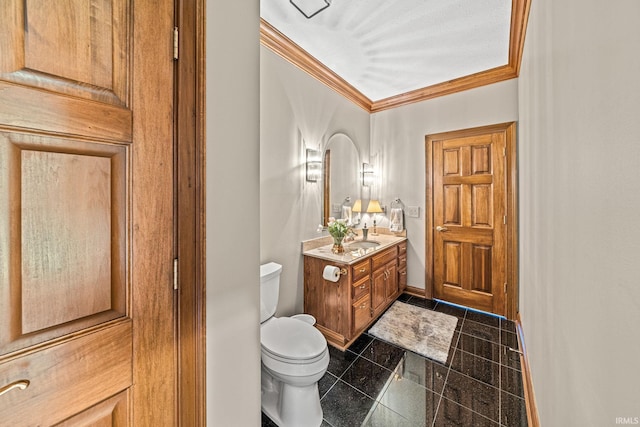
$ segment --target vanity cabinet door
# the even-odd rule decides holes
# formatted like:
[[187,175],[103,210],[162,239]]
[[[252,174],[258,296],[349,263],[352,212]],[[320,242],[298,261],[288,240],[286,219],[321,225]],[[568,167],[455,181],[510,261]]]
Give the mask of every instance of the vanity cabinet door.
[[374,271],[372,278],[371,295],[371,306],[375,313],[377,313],[385,301],[386,277],[385,269],[383,268]]
[[398,282],[396,261],[394,260],[385,266],[386,279],[385,286],[386,291],[385,298],[386,301],[393,299],[397,296],[399,290],[398,286]]

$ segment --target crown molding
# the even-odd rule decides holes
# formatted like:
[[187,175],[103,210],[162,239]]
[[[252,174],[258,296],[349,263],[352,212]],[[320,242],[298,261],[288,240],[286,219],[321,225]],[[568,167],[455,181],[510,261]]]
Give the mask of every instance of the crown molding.
[[261,18],[260,21],[260,43],[291,63],[326,85],[365,110],[370,111],[372,101],[365,96],[342,78],[319,61],[280,32],[267,22]]
[[471,89],[518,77],[520,69],[531,0],[512,0],[512,9],[510,33],[509,58],[506,65],[401,94],[375,101],[371,100],[343,79],[264,20],[260,19],[260,40],[261,44],[367,111],[371,113],[385,110]]

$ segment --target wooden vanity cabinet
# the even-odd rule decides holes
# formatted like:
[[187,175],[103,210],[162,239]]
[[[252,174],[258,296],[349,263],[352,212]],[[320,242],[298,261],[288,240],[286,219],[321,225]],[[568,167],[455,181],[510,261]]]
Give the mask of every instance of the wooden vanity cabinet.
[[[347,348],[365,329],[369,327],[402,292],[400,271],[404,268],[406,285],[406,243],[402,242],[381,251],[362,258],[353,264],[342,264],[327,260],[304,255],[304,312],[313,315],[316,319],[316,326],[325,336],[330,344],[343,350]],[[322,273],[326,265],[334,265],[340,267],[344,273],[336,283],[322,279]],[[399,259],[405,253],[404,260]]]

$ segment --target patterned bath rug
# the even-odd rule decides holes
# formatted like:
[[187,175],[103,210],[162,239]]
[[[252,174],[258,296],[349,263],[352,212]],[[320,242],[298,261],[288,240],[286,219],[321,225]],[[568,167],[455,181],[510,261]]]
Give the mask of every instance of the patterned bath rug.
[[453,335],[458,321],[456,317],[431,310],[396,301],[369,330],[369,334],[388,342],[442,363],[446,362]]

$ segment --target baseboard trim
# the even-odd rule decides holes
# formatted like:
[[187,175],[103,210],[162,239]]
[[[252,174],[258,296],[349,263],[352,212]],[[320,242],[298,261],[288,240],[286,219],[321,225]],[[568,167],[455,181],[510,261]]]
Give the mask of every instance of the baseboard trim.
[[425,290],[426,289],[409,286],[408,285],[404,291],[404,292],[412,296],[420,297],[421,298],[425,298]]
[[526,348],[524,340],[524,335],[519,312],[516,317],[516,322],[517,336],[520,348],[522,352],[520,356],[522,371],[524,391],[528,425],[530,427],[539,427],[540,425],[532,380],[528,360]]

